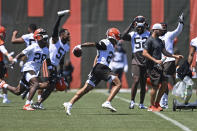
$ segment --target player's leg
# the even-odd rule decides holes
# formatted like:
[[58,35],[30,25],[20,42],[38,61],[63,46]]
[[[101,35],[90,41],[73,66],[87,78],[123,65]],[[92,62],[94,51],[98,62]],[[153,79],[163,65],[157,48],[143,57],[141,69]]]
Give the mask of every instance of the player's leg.
[[146,73],[146,68],[145,67],[141,67],[140,70],[140,81],[139,79],[140,83],[140,88],[141,86],[140,95],[140,101],[139,108],[142,109],[146,109],[146,108],[143,103],[144,103],[145,96],[146,92],[146,75],[145,71]]
[[25,110],[34,110],[31,105],[31,101],[33,98],[37,89],[39,88],[39,81],[37,77],[39,76],[33,71],[30,71],[26,73],[26,81],[29,82],[29,88],[30,86],[29,94],[28,99],[27,97],[26,103],[23,108]]
[[132,74],[132,78],[133,82],[131,88],[131,100],[129,108],[132,109],[134,109],[135,101],[135,99],[137,91],[137,87],[139,82],[140,72],[140,67],[137,65],[132,65],[131,70]]

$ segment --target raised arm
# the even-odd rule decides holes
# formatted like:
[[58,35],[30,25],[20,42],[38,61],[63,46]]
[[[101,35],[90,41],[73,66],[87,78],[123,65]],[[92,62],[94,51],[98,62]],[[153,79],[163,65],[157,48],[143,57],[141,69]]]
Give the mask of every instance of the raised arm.
[[128,41],[131,41],[131,37],[128,33],[130,32],[133,27],[133,23],[131,23],[124,31],[121,35],[121,39]]
[[14,44],[21,44],[25,42],[23,38],[21,37],[17,38],[16,36],[18,32],[19,31],[15,30],[12,35],[11,42]]

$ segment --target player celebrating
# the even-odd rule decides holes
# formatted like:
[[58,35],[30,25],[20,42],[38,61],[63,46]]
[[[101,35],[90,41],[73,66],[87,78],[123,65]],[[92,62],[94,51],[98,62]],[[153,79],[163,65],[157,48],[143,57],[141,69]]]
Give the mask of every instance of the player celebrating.
[[[171,57],[178,58],[176,59],[183,58],[183,56],[179,55],[170,54],[170,53],[166,51],[165,46],[161,39],[159,39],[159,36],[161,36],[163,32],[163,28],[161,24],[156,23],[156,24],[153,25],[152,30],[152,34],[147,40],[145,43],[145,46],[143,51],[143,55],[148,58],[147,64],[147,68],[148,74],[151,80],[152,86],[151,95],[151,99],[150,101],[151,105],[148,109],[148,111],[162,111],[162,109],[159,104],[161,98],[165,90],[165,86],[167,82],[165,75],[164,77],[162,66],[161,67],[162,62],[161,57],[162,53],[166,56]],[[158,87],[161,84],[157,97],[156,96]]]
[[48,84],[43,85],[43,87],[45,86],[48,88],[42,93],[41,98],[38,102],[34,103],[33,106],[36,109],[41,109],[40,106],[41,103],[46,100],[51,93],[53,91],[58,80],[59,79],[57,75],[57,68],[60,64],[60,70],[64,71],[63,70],[64,60],[64,56],[69,50],[70,34],[68,30],[66,29],[61,29],[59,32],[59,36],[58,34],[58,30],[60,23],[61,19],[65,14],[69,14],[70,13],[67,9],[66,11],[68,12],[65,12],[58,14],[58,19],[55,25],[53,32],[52,37],[49,42],[49,59],[47,59],[47,65],[49,70],[50,76],[49,74],[49,79]]
[[73,104],[77,101],[84,95],[94,88],[101,80],[110,81],[112,81],[114,86],[109,96],[106,101],[102,105],[103,108],[106,108],[113,112],[117,112],[115,108],[111,106],[111,102],[114,97],[118,92],[121,87],[121,83],[118,77],[112,73],[110,67],[109,69],[109,64],[111,61],[114,51],[114,47],[117,43],[118,40],[120,40],[120,33],[118,29],[116,28],[111,28],[106,31],[107,38],[102,40],[98,43],[93,43],[89,42],[76,46],[73,51],[75,52],[75,50],[80,49],[82,48],[80,47],[96,47],[97,49],[97,54],[95,63],[93,68],[89,75],[88,74],[89,77],[85,84],[75,95],[70,101],[63,104],[65,108],[67,115],[71,115],[71,109]]
[[[4,42],[6,34],[5,33],[5,28],[2,26],[0,26],[0,83],[2,83],[6,73],[7,73],[7,70],[4,63],[3,59],[3,55],[6,55],[9,61],[12,62],[13,60],[13,58],[8,52],[4,45],[6,43]],[[10,102],[7,97],[7,90],[5,89],[3,89],[3,103],[10,103]],[[0,89],[2,86],[2,84],[0,84]]]
[[[181,32],[183,28],[184,23],[183,22],[183,13],[179,16],[178,23],[179,21],[178,26],[175,30],[170,32],[169,30],[167,33],[167,24],[165,23],[161,23],[164,30],[164,35],[159,38],[165,42],[165,47],[168,52],[172,54],[174,54],[174,40]],[[173,58],[167,57],[167,58],[164,62],[164,75],[165,75],[173,79],[173,84],[175,84],[175,74],[176,70],[175,59]],[[168,108],[168,88],[166,84],[166,90],[164,94],[161,99],[160,104],[162,108]],[[165,57],[163,54],[162,57]]]
[[[146,22],[145,17],[141,16],[137,16],[134,20],[124,32],[122,35],[122,39],[127,41],[131,41],[132,51],[132,77],[133,81],[131,89],[131,100],[129,108],[134,110],[136,91],[137,93],[137,87],[140,82],[141,89],[140,92],[140,101],[139,108],[142,109],[146,109],[146,108],[143,104],[145,96],[146,90],[145,91],[146,83],[146,74],[143,72],[146,72],[146,59],[142,54],[144,48],[144,44],[150,35],[150,33],[147,29],[146,31],[148,25]],[[133,27],[135,30],[131,32],[130,32]]]
[[9,90],[13,93],[17,95],[19,95],[25,91],[27,89],[25,88],[30,88],[29,95],[27,99],[26,103],[23,107],[24,110],[34,110],[31,106],[31,101],[36,91],[39,87],[38,75],[40,70],[40,68],[43,62],[47,57],[49,52],[47,47],[48,41],[48,35],[47,35],[45,30],[41,28],[38,28],[34,33],[34,38],[37,42],[39,44],[33,44],[24,49],[21,53],[16,56],[14,60],[15,62],[24,56],[28,57],[27,58],[27,60],[22,69],[23,74],[23,78],[22,79],[17,87],[13,87],[5,83],[5,81],[2,81],[0,84],[1,84],[3,88],[5,88]]
[[34,36],[34,33],[37,28],[38,27],[34,24],[30,24],[28,27],[28,34],[25,34],[18,38],[15,36],[19,33],[18,32],[17,30],[14,31],[12,37],[11,42],[14,44],[19,44],[26,43],[26,47],[32,44],[36,43],[36,42],[33,36]]

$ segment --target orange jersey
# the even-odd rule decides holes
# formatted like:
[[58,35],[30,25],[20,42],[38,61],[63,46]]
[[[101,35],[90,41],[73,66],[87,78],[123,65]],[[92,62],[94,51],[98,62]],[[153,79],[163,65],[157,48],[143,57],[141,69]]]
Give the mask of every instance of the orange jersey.
[[[0,52],[0,62],[3,61],[3,54],[4,53]],[[0,46],[4,44],[4,41],[0,39]]]

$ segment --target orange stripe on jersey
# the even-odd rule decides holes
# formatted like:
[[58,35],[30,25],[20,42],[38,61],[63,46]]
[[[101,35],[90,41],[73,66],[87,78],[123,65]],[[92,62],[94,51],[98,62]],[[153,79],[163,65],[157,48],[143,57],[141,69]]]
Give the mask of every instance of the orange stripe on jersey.
[[4,41],[0,39],[0,45],[3,45],[4,43]]
[[0,62],[3,61],[3,53],[0,52]]

